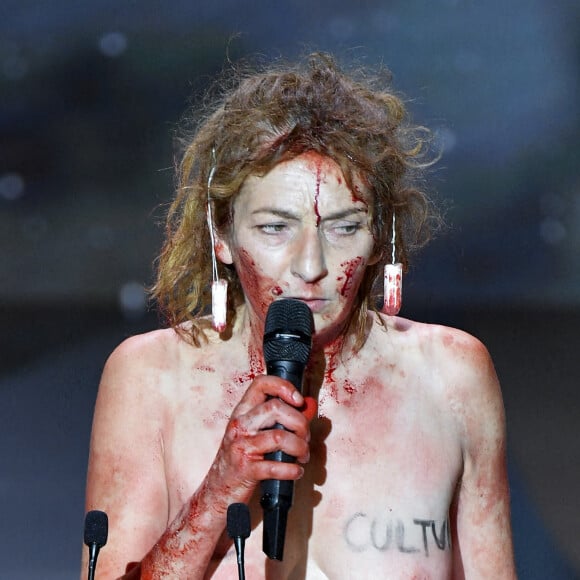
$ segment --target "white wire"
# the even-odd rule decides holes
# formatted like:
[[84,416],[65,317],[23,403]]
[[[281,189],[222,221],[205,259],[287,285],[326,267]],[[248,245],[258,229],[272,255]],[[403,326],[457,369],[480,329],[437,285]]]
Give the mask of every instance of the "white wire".
[[212,270],[213,283],[218,280],[218,275],[217,262],[215,250],[215,240],[210,195],[210,188],[216,168],[216,163],[215,148],[212,148],[212,166],[208,175],[207,190],[207,222],[210,236],[211,246]]
[[392,251],[392,263],[395,264],[396,262],[396,251],[395,247],[396,239],[396,215],[394,210],[393,209],[392,220],[392,237],[391,241]]

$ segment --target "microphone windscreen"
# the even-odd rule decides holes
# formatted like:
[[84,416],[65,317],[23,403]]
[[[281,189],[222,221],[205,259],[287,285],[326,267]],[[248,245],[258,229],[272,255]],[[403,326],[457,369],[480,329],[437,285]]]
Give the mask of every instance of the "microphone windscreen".
[[263,344],[264,350],[264,356],[266,363],[281,360],[294,361],[305,365],[309,359],[311,347],[311,341],[313,329],[313,319],[311,310],[303,301],[292,299],[282,299],[270,303],[266,318]]
[[108,517],[105,512],[98,510],[94,510],[87,512],[85,519],[84,536],[84,543],[88,546],[95,544],[100,547],[104,546],[106,544],[108,535]]
[[233,503],[228,506],[227,515],[227,531],[228,535],[231,539],[240,538],[248,538],[251,530],[250,515],[248,506],[243,503]]

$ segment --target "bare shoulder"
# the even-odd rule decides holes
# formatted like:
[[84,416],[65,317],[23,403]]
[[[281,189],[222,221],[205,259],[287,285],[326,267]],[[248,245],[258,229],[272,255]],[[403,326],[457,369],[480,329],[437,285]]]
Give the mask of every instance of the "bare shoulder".
[[446,326],[421,323],[395,317],[385,317],[386,329],[382,334],[391,340],[396,353],[403,353],[402,357],[419,377],[418,382],[422,393],[428,394],[446,416],[453,422],[467,461],[485,449],[503,449],[505,434],[505,416],[500,385],[492,360],[487,348],[479,339],[464,331]]
[[131,336],[118,345],[107,360],[106,367],[116,369],[138,367],[164,366],[169,362],[167,358],[173,359],[177,356],[184,340],[172,329],[159,329],[142,334]]
[[105,365],[100,384],[94,413],[87,483],[86,503],[88,509],[103,509],[110,517],[110,545],[101,564],[103,577],[118,577],[128,562],[138,561],[162,533],[165,528],[169,512],[164,450],[173,381],[169,378],[171,366],[179,359],[182,339],[172,330],[159,330],[127,338],[110,355]]
[[495,376],[492,360],[487,347],[476,337],[460,329],[440,325],[426,324],[420,324],[423,343],[423,348],[436,360],[440,360],[444,366],[443,370],[450,378],[459,376],[466,377],[477,376],[482,377],[491,375]]
[[492,413],[497,414],[502,406],[500,387],[493,362],[487,348],[479,339],[464,331],[447,326],[422,323],[398,317],[383,317],[387,331],[382,333],[381,342],[386,341],[391,344],[397,358],[402,356],[416,368],[423,369],[424,375],[429,377],[428,384],[432,392],[438,391],[444,398],[446,404],[455,410],[463,412],[469,407],[483,412],[486,407]]
[[217,374],[215,370],[223,367],[223,361],[232,359],[237,351],[233,340],[226,342],[210,335],[207,342],[198,347],[194,345],[173,328],[156,330],[126,338],[110,355],[105,365],[99,390],[103,395],[110,394],[132,400],[132,405],[148,406],[152,412],[160,411],[154,407],[161,403],[169,407],[173,407],[186,396],[194,382],[198,389],[211,389],[215,382]]
[[160,329],[129,337],[116,347],[107,360],[104,371],[103,377],[107,378],[111,376],[151,376],[162,378],[174,373],[178,373],[181,367],[193,358],[202,356],[203,348],[198,348],[192,345],[173,329]]
[[459,329],[435,325],[424,325],[424,331],[427,337],[428,349],[432,360],[438,364],[438,371],[445,384],[445,394],[451,408],[464,427],[469,431],[476,427],[480,428],[487,421],[487,426],[501,431],[504,413],[503,402],[500,385],[492,359],[486,346],[476,337]]
[[[96,404],[94,421],[98,424],[103,420],[107,424],[116,421],[124,425],[133,417],[137,426],[140,417],[147,416],[151,419],[148,424],[151,428],[155,428],[153,416],[160,422],[172,399],[178,383],[175,379],[179,370],[183,365],[184,353],[189,345],[172,329],[163,329],[129,337],[118,345],[108,358],[101,376]],[[139,425],[139,429],[144,429],[147,425]]]
[[476,337],[464,331],[454,328],[436,325],[424,325],[429,351],[434,361],[439,361],[439,371],[444,378],[450,395],[454,395],[476,405],[496,404],[501,397],[499,383],[492,359],[486,346]]
[[388,317],[381,315],[386,329],[384,340],[391,342],[396,349],[411,353],[414,358],[431,366],[434,370],[450,379],[457,376],[465,376],[473,373],[477,375],[495,374],[492,361],[487,348],[478,338],[460,329],[441,325],[423,323],[399,317]]

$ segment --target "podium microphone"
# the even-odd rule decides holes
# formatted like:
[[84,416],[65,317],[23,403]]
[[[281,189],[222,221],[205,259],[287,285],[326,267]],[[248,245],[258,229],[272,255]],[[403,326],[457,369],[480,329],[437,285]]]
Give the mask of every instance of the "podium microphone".
[[89,548],[88,580],[94,580],[97,560],[99,551],[107,543],[108,529],[108,517],[105,512],[97,510],[88,511],[85,518],[84,533],[84,542]]
[[[268,375],[278,376],[289,381],[301,392],[304,371],[310,355],[312,343],[313,321],[312,312],[305,303],[294,299],[281,299],[271,303],[267,313],[263,343],[263,351]],[[292,480],[264,480],[261,484],[262,496],[260,502],[263,509],[263,552],[271,559],[282,560],[284,547],[287,517],[290,508],[292,504],[294,483]],[[265,459],[286,462],[295,462],[296,458],[280,451],[265,454]],[[284,426],[277,423],[274,429],[284,429]]]
[[229,537],[234,540],[237,557],[238,570],[239,580],[245,580],[244,553],[245,539],[249,537],[251,528],[249,509],[247,505],[243,503],[233,503],[228,506],[227,515],[227,532]]

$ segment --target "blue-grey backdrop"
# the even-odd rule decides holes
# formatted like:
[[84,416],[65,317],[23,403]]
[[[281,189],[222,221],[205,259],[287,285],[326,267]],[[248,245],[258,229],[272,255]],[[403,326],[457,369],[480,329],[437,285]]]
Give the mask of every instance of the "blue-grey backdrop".
[[432,190],[447,203],[449,230],[422,253],[405,282],[405,315],[463,327],[483,338],[490,348],[504,386],[508,418],[516,548],[521,578],[572,578],[580,567],[580,526],[569,504],[575,500],[578,465],[575,331],[580,315],[580,190],[579,159],[580,5],[574,0],[434,0],[427,2],[400,0],[237,1],[93,0],[89,2],[4,0],[0,5],[0,340],[0,443],[4,466],[0,472],[1,522],[0,576],[8,578],[68,578],[77,575],[82,532],[84,475],[91,415],[100,370],[108,352],[126,335],[155,326],[155,315],[146,312],[143,288],[151,279],[152,262],[160,242],[159,207],[170,199],[173,181],[173,132],[183,112],[227,61],[243,57],[292,58],[311,49],[333,51],[346,60],[385,64],[392,70],[394,86],[407,95],[414,118],[435,130],[445,154],[431,180]]

